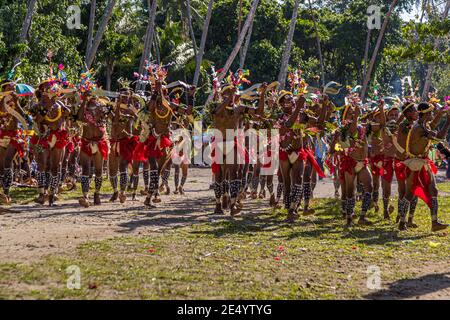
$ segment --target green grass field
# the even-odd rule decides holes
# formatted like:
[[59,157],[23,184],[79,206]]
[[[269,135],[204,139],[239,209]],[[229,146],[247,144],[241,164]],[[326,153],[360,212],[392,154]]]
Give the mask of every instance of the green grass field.
[[[366,287],[368,266],[380,267],[382,284],[388,294],[395,291],[396,283],[407,281],[420,277],[421,270],[431,265],[443,265],[450,260],[450,237],[445,233],[431,233],[428,209],[420,202],[416,214],[416,221],[420,228],[399,233],[393,222],[382,221],[381,214],[370,213],[369,218],[377,223],[371,227],[354,227],[350,230],[345,230],[339,212],[339,204],[334,200],[322,200],[314,199],[313,204],[316,209],[316,215],[302,218],[294,225],[284,223],[285,213],[269,211],[262,215],[251,215],[233,220],[226,218],[150,234],[142,237],[117,237],[108,240],[84,243],[75,250],[62,255],[48,257],[41,261],[22,264],[0,264],[0,298],[74,299],[220,299],[353,299],[378,297]],[[72,265],[79,266],[81,273],[81,290],[71,290],[66,287],[68,276],[65,269]],[[440,197],[441,219],[450,222],[450,198]]]

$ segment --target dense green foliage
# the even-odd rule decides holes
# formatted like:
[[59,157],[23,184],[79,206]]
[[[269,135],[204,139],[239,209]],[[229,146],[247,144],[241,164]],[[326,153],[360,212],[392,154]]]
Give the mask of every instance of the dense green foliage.
[[[38,0],[26,43],[19,44],[20,33],[27,10],[27,0],[0,0],[0,73],[5,74],[11,67],[16,56],[21,55],[22,64],[18,69],[25,80],[33,84],[48,75],[49,68],[46,53],[48,48],[52,49],[55,63],[63,63],[71,80],[75,81],[83,67],[86,52],[90,4],[88,0]],[[310,84],[316,84],[313,78],[321,73],[313,16],[315,17],[322,48],[326,81],[334,80],[347,85],[356,85],[362,82],[367,31],[367,0],[322,0],[314,2],[312,10],[306,0],[302,3],[298,16],[289,68],[302,68]],[[448,42],[442,41],[438,49],[433,47],[435,37],[448,37],[450,27],[449,21],[439,22],[438,16],[429,15],[424,23],[404,22],[400,17],[400,12],[411,10],[418,1],[404,0],[399,1],[387,29],[377,61],[373,77],[385,92],[399,94],[399,79],[407,75],[412,75],[414,84],[423,85],[427,62],[438,62],[433,84],[443,96],[449,86],[445,76],[449,70]],[[102,86],[116,88],[118,78],[132,79],[133,72],[137,71],[144,44],[144,38],[148,20],[148,0],[117,0],[113,14],[99,47],[93,67]],[[245,67],[251,71],[250,80],[255,83],[275,80],[278,75],[284,45],[293,9],[293,1],[261,0],[255,18],[250,45],[246,56]],[[174,0],[158,0],[156,23],[157,34],[152,49],[152,60],[164,64],[174,61],[169,80],[179,79],[191,82],[195,68],[195,58],[187,16],[186,1]],[[210,66],[222,67],[233,48],[238,36],[239,14],[239,0],[216,0],[214,4],[200,79],[204,95],[210,88]],[[199,46],[208,0],[190,0],[192,21],[197,46]],[[77,3],[81,9],[81,27],[70,31],[66,24],[68,16],[67,8]],[[95,32],[100,22],[108,0],[97,0]],[[370,59],[379,31],[372,30],[368,55]],[[377,0],[370,3],[382,5],[382,13],[386,12],[391,0]],[[243,0],[243,21],[251,5],[251,0]],[[235,70],[239,63],[239,55],[231,68]]]

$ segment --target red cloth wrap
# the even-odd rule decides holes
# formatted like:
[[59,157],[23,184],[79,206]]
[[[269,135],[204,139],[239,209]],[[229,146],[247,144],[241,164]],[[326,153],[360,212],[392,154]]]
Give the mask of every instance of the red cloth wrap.
[[147,159],[146,154],[147,156],[147,142],[140,142],[138,141],[133,153],[133,159],[134,161],[145,162]]
[[270,148],[270,146],[268,146],[269,149],[265,152],[264,161],[267,161],[267,163],[264,163],[262,166],[262,168],[269,168],[272,166],[272,162],[273,161],[269,161],[269,159],[271,160],[271,153],[272,155]]
[[327,158],[325,161],[326,166],[327,166],[329,171],[331,175],[334,175],[335,171],[335,167],[330,158]]
[[316,160],[313,152],[311,149],[307,148],[308,149],[305,149],[307,159],[310,163],[319,176],[319,177],[324,178],[326,177],[323,171],[320,167]]
[[15,149],[19,156],[19,157],[23,158],[25,153],[25,141],[19,142],[19,140],[23,140],[19,138],[20,131],[18,130],[0,130],[0,139],[4,138],[5,137],[10,137],[10,143]]
[[[307,159],[307,152],[302,148],[299,149],[295,151],[291,151],[290,153],[293,153],[295,152],[299,155],[298,160],[303,160],[303,161]],[[282,161],[287,161],[289,160],[288,156],[289,156],[288,152],[280,149],[279,152],[279,160]]]
[[[356,166],[358,162],[354,159],[349,156],[345,155],[342,155],[341,158],[339,168],[339,175],[341,180],[344,180],[345,176],[345,172],[349,172],[348,173],[353,175],[355,171],[353,171]],[[368,158],[364,160],[364,165],[367,166],[368,162]]]
[[384,171],[382,177],[383,179],[389,183],[391,183],[393,179],[394,171],[394,158],[385,156],[383,159],[383,167]]
[[82,138],[81,141],[81,151],[88,155],[89,156],[93,156],[92,151],[90,144],[92,142],[93,142],[97,143],[98,149],[104,160],[106,160],[108,156],[109,152],[109,146],[108,142],[105,138],[97,140],[89,140]]
[[[119,146],[119,153],[121,157],[129,163],[131,163],[133,159],[135,149],[138,143],[139,138],[136,136],[130,137],[132,138],[126,137],[121,139],[115,140],[111,140],[112,144],[118,144]],[[114,146],[112,145],[111,147],[113,150]]]
[[56,142],[54,148],[61,149],[65,148],[69,142],[69,136],[68,131],[64,129],[59,129],[61,130],[51,130],[49,135],[46,137],[41,138],[37,136],[36,135],[31,138],[30,142],[34,145],[39,145],[43,148],[45,149],[49,149],[50,147],[49,143],[52,139],[53,136],[56,136]]
[[394,159],[394,169],[396,177],[398,181],[402,181],[406,180],[407,174],[409,170],[403,162],[403,161],[396,159]]
[[[431,208],[432,197],[428,191],[428,187],[431,182],[431,178],[430,173],[427,168],[425,164],[420,171],[413,171],[413,183],[412,188],[413,194],[421,199]],[[433,162],[428,158],[424,158],[427,162],[429,167],[434,175],[438,172],[437,168]]]
[[80,144],[80,138],[78,137],[72,137],[69,141],[69,142],[66,147],[66,151],[69,153],[73,153],[75,150]]
[[167,135],[162,135],[160,138],[160,144],[158,147],[157,143],[158,139],[152,135],[150,135],[146,142],[147,144],[147,152],[146,157],[149,158],[154,158],[158,159],[164,156],[164,149],[168,148],[172,146],[172,141],[171,141],[169,136]]
[[375,156],[370,158],[369,161],[371,169],[371,173],[376,176],[383,176],[384,174],[384,170],[383,166],[380,168],[375,164],[381,161],[382,163],[384,159],[384,155],[380,154],[379,154]]

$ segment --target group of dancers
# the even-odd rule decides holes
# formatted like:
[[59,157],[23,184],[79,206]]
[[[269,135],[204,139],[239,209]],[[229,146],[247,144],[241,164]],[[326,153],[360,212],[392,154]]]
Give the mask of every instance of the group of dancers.
[[[349,90],[342,108],[331,102],[329,86],[309,89],[300,71],[289,74],[289,90],[280,90],[281,83],[265,83],[243,90],[248,81],[242,69],[220,81],[216,73],[213,82],[213,91],[205,106],[197,109],[196,117],[204,120],[203,126],[213,128],[216,133],[210,143],[210,155],[216,215],[228,210],[233,217],[244,210],[246,198],[265,198],[268,189],[269,207],[286,209],[287,222],[295,223],[301,213],[305,215],[315,214],[310,202],[318,180],[325,177],[324,170],[333,178],[336,197],[340,197],[342,217],[347,228],[355,222],[366,227],[373,224],[366,216],[372,207],[378,213],[381,189],[383,218],[390,219],[395,209],[390,200],[394,174],[398,183],[398,199],[396,221],[400,230],[415,228],[414,215],[419,197],[430,209],[432,231],[443,230],[448,226],[438,220],[438,192],[435,179],[436,167],[428,157],[430,149],[437,145],[446,150],[444,142],[450,127],[450,103],[441,106],[436,99],[421,103],[414,95],[388,103],[379,97],[370,106],[362,101],[357,90]],[[121,80],[118,92],[107,92],[98,87],[91,71],[82,74],[78,84],[71,84],[64,78],[52,75],[37,86],[32,96],[23,98],[13,77],[0,83],[0,180],[3,191],[0,198],[3,204],[9,204],[15,158],[36,162],[37,167],[34,175],[39,193],[36,202],[53,206],[64,186],[72,188],[79,182],[82,192],[79,204],[83,207],[100,205],[105,163],[113,193],[109,201],[127,202],[128,190],[135,201],[141,170],[144,182],[145,205],[151,207],[161,201],[160,193],[170,194],[169,179],[171,168],[175,166],[174,193],[183,194],[192,155],[181,147],[187,140],[172,133],[178,129],[193,130],[196,87],[179,81],[167,85],[168,69],[148,63],[145,75],[138,75],[135,88]],[[250,130],[260,133],[255,147],[245,133]],[[357,200],[362,201],[358,215],[355,209]],[[230,130],[237,133],[233,136],[227,134]],[[94,189],[91,195],[91,181]]]

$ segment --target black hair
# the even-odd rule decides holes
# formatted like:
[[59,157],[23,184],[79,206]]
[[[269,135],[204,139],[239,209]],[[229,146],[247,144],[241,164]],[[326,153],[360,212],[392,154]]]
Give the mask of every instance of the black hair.
[[[417,108],[418,111],[420,112],[426,110],[430,108],[430,104],[427,103],[427,102],[423,102],[419,104]],[[422,115],[423,115],[423,113],[419,114]]]

